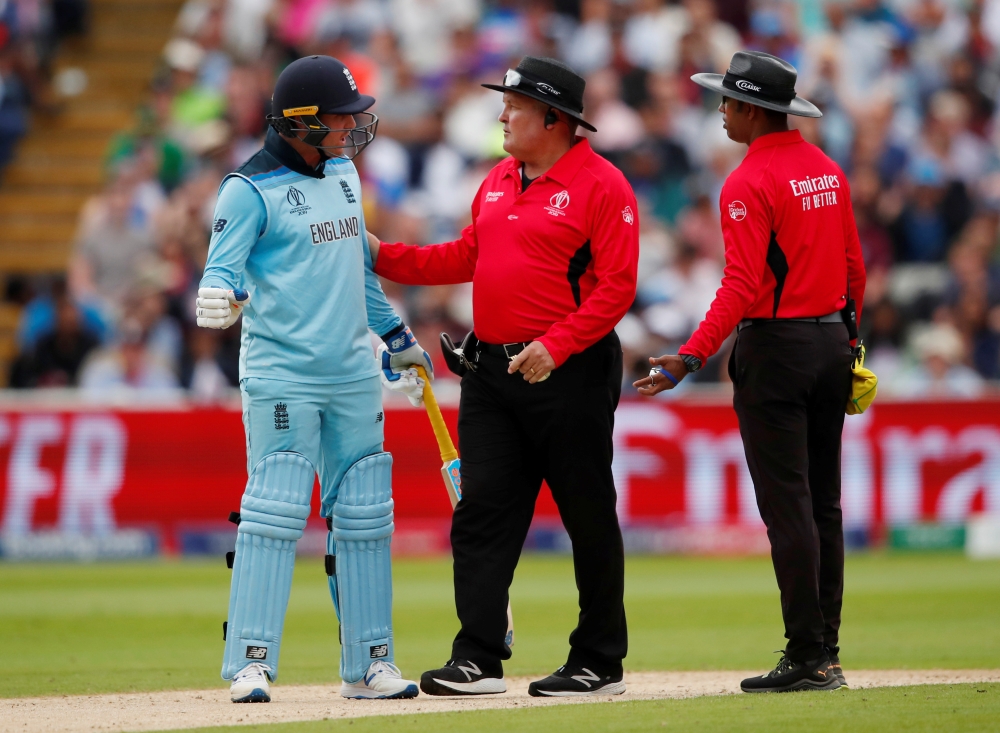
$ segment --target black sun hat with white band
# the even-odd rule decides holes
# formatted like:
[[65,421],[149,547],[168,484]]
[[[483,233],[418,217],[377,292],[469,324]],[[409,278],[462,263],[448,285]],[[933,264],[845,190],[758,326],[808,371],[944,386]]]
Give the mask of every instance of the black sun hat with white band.
[[486,88],[503,92],[516,92],[540,101],[557,110],[562,111],[588,130],[596,132],[596,128],[582,117],[585,80],[567,65],[555,59],[524,56],[515,69],[509,69],[506,73],[502,85],[490,84],[481,84]]
[[796,69],[786,61],[766,53],[753,51],[740,51],[733,56],[726,74],[700,73],[690,77],[697,84],[731,98],[765,108],[793,115],[814,118],[822,117],[822,113],[814,104],[796,95],[795,88],[797,77]]

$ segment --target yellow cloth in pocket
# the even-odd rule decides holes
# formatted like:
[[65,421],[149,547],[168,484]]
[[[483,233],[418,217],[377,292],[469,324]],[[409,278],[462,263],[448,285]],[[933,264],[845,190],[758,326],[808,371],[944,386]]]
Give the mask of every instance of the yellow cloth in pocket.
[[875,399],[877,391],[878,378],[872,371],[864,367],[865,353],[865,348],[862,344],[858,350],[856,358],[852,364],[852,384],[851,393],[846,408],[846,413],[850,415],[859,414],[865,411]]

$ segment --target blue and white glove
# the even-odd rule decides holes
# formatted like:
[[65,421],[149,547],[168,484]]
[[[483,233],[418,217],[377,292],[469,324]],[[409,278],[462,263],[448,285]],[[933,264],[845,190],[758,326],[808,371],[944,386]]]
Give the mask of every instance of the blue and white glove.
[[401,330],[384,337],[385,343],[378,347],[377,357],[381,370],[381,383],[389,390],[405,394],[413,406],[422,405],[424,381],[417,373],[416,366],[422,366],[432,381],[434,376],[433,367],[429,355],[418,343],[408,328],[404,326]]
[[243,307],[249,303],[250,295],[248,291],[240,289],[230,290],[219,288],[200,288],[196,302],[196,324],[201,327],[217,329],[225,329],[234,324],[242,312]]

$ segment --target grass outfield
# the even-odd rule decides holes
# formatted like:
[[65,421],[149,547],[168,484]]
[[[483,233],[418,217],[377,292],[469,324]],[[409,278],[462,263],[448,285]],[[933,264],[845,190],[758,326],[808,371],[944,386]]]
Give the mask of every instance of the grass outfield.
[[521,733],[577,733],[594,730],[615,733],[653,730],[751,732],[786,730],[849,731],[853,733],[884,733],[904,730],[910,733],[964,733],[996,731],[1000,713],[1000,683],[971,685],[943,685],[780,695],[708,697],[680,700],[640,701],[507,710],[492,710],[296,723],[186,729],[185,733],[241,733],[248,730],[266,733],[317,733],[347,731],[354,733],[438,733],[478,731],[517,731]]
[[[168,562],[80,565],[0,564],[0,638],[4,668],[3,697],[211,687],[224,685],[218,675],[222,650],[221,625],[226,613],[230,573],[221,558],[211,562]],[[842,660],[849,675],[850,668],[994,668],[1000,665],[1000,562],[971,562],[958,555],[874,555],[848,558]],[[762,559],[649,558],[628,559],[626,597],[631,647],[625,666],[631,670],[762,669],[774,664],[772,651],[782,645],[778,595],[769,561]],[[512,592],[517,635],[514,658],[504,666],[508,674],[547,674],[564,660],[576,613],[576,591],[568,558],[534,556],[523,559]],[[456,626],[448,560],[403,560],[394,565],[397,664],[411,678],[446,661]],[[297,566],[282,652],[280,683],[331,683],[337,679],[336,624],[320,559],[303,559]],[[705,702],[706,710],[732,702]]]

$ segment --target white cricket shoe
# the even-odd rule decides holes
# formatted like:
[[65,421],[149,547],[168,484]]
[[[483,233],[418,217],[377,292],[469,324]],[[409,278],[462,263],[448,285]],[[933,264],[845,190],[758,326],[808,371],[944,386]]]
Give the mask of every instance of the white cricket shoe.
[[232,702],[239,703],[270,702],[269,685],[269,669],[263,665],[258,663],[250,663],[233,677],[230,690]]
[[372,663],[361,680],[354,683],[342,682],[341,695],[346,698],[361,699],[404,699],[413,698],[418,695],[418,688],[416,682],[402,679],[400,671],[395,665],[381,660]]

